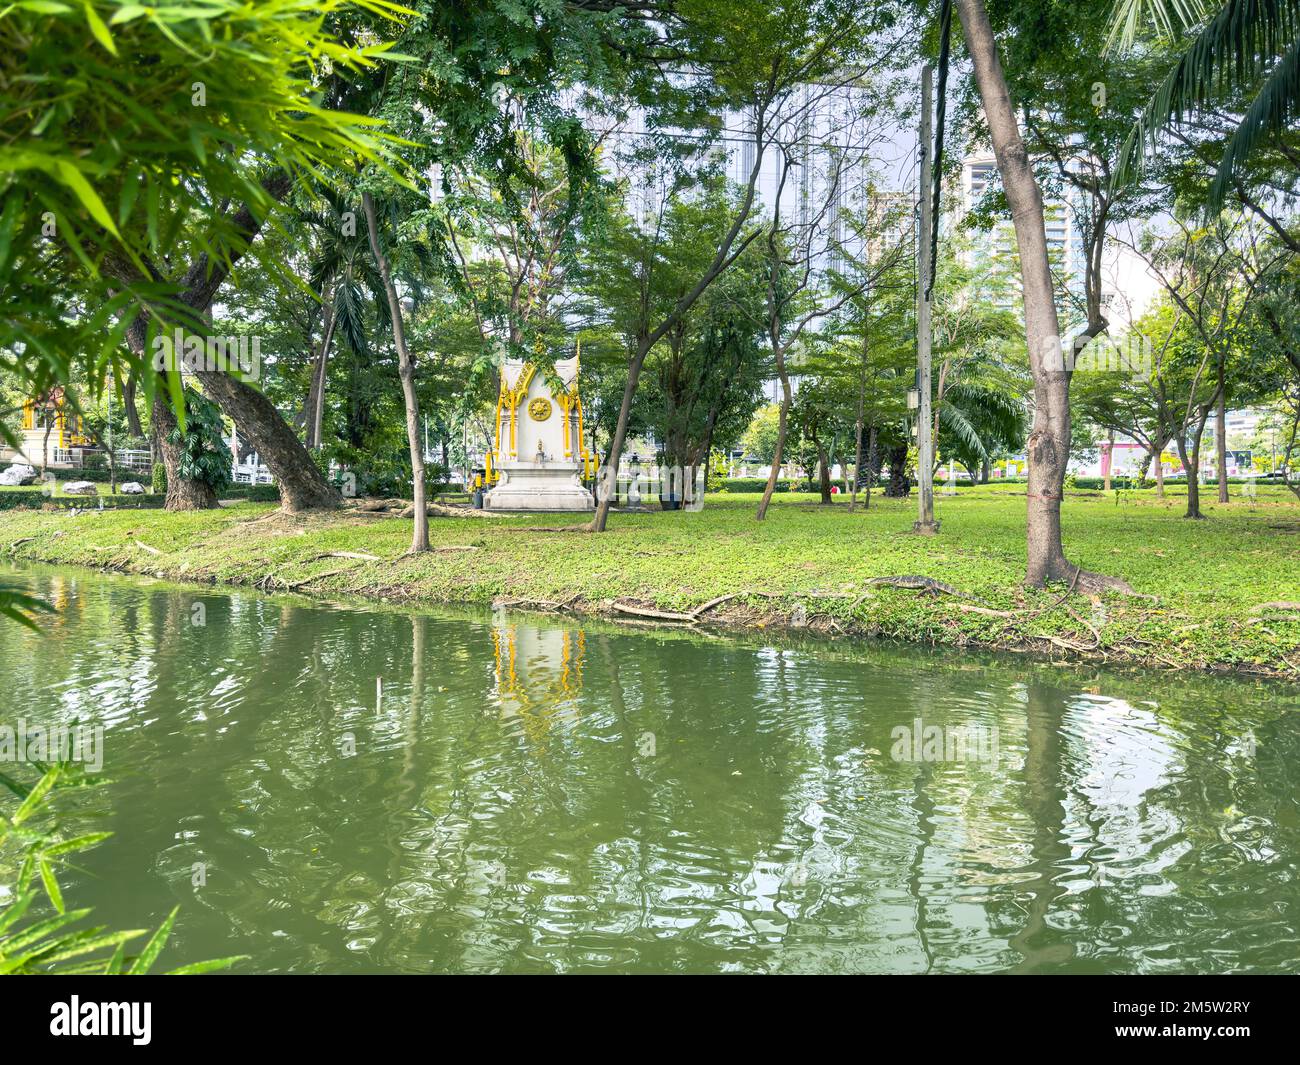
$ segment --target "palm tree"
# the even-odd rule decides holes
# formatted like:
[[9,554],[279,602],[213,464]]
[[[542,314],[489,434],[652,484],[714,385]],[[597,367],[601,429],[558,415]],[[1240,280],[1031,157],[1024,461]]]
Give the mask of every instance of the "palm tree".
[[971,382],[959,382],[949,387],[939,415],[947,442],[944,447],[970,472],[973,484],[979,468],[992,460],[998,452],[1021,449],[1025,442],[1025,410],[1023,404],[1002,389]]
[[1284,132],[1300,114],[1300,0],[1228,0],[1210,17],[1213,7],[1200,0],[1116,0],[1110,41],[1131,44],[1145,16],[1165,39],[1176,36],[1175,23],[1183,30],[1199,30],[1136,123],[1121,155],[1116,181],[1125,181],[1140,168],[1147,152],[1156,149],[1161,131],[1204,108],[1225,95],[1244,94],[1250,101],[1224,148],[1209,194],[1209,209],[1219,209],[1245,161],[1266,140]]
[[359,225],[355,212],[337,192],[322,189],[320,206],[299,213],[300,220],[315,231],[318,239],[314,253],[308,263],[308,283],[322,300],[322,337],[314,355],[313,373],[305,410],[306,440],[308,448],[319,449],[322,445],[323,415],[328,364],[335,335],[339,335],[355,354],[363,356],[369,353],[369,340],[366,325],[366,305],[374,307],[381,330],[387,330],[389,312],[382,280],[369,246],[364,224]]

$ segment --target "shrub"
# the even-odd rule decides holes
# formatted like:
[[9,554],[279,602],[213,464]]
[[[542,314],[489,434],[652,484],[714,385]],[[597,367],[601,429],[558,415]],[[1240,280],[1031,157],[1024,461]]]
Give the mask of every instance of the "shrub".
[[156,494],[161,494],[165,495],[167,487],[166,469],[164,463],[153,463],[151,481],[151,491]]
[[192,390],[185,393],[186,415],[186,426],[183,434],[178,426],[168,435],[171,442],[181,444],[179,475],[186,480],[203,482],[219,495],[232,482],[232,455],[222,436],[223,423],[220,410],[214,403]]
[[[8,808],[0,816],[0,844],[5,844],[4,866],[19,870],[9,896],[0,908],[0,971],[11,974],[140,975],[150,971],[168,941],[179,907],[174,908],[161,926],[130,954],[126,945],[146,935],[140,930],[109,932],[103,927],[77,927],[89,913],[89,909],[68,909],[56,874],[64,868],[74,868],[75,856],[113,836],[111,832],[95,832],[67,838],[52,810],[53,795],[68,788],[83,790],[98,783],[72,763],[55,763],[34,785],[0,774],[0,793],[9,798]],[[241,955],[185,965],[170,972],[179,975],[223,970],[248,956]]]
[[[766,478],[729,478],[724,481],[720,491],[735,493],[762,493],[766,486]],[[775,492],[787,492],[792,490],[792,481],[778,479],[775,488]]]

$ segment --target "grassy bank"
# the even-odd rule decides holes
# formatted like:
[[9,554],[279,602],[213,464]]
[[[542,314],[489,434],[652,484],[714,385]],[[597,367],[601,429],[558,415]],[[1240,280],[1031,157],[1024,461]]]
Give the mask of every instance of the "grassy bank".
[[[410,521],[352,510],[332,516],[287,517],[268,504],[242,503],[213,512],[93,511],[78,514],[15,510],[0,513],[0,547],[11,557],[152,574],[182,580],[287,589],[318,596],[354,595],[393,601],[490,602],[501,598],[543,608],[631,617],[637,611],[688,613],[722,596],[734,596],[702,613],[698,622],[759,627],[801,625],[835,635],[889,637],[932,644],[1035,651],[1059,657],[1300,677],[1300,612],[1260,606],[1271,602],[1300,600],[1300,505],[1281,489],[1261,488],[1256,498],[1206,505],[1207,521],[1185,521],[1177,494],[1158,502],[1150,492],[1071,492],[1065,505],[1066,551],[1083,566],[1122,577],[1150,599],[1074,596],[1063,588],[1031,593],[1020,586],[1024,564],[1024,486],[970,487],[938,500],[943,532],[933,539],[910,535],[915,503],[874,497],[869,510],[818,506],[813,495],[779,495],[765,524],[753,521],[755,495],[712,496],[701,513],[613,514],[608,532],[598,537],[564,528],[573,516],[431,518],[432,554],[406,557]],[[963,594],[934,594],[868,582],[875,577],[924,574]]]

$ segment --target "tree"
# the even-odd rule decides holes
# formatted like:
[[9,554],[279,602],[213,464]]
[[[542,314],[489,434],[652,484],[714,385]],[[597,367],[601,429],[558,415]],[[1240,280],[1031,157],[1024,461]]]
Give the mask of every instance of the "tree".
[[[1136,247],[1165,291],[1169,306],[1164,313],[1168,326],[1159,330],[1156,340],[1171,334],[1173,343],[1161,349],[1181,375],[1173,379],[1158,366],[1154,376],[1157,403],[1168,404],[1173,380],[1177,380],[1178,405],[1163,418],[1175,427],[1174,439],[1186,472],[1188,487],[1187,518],[1203,518],[1200,507],[1199,484],[1201,439],[1212,411],[1219,410],[1219,482],[1221,502],[1226,500],[1223,417],[1230,382],[1239,371],[1243,387],[1250,376],[1258,377],[1258,368],[1249,371],[1239,353],[1243,321],[1252,302],[1253,286],[1242,269],[1250,242],[1252,225],[1241,215],[1221,215],[1205,226],[1194,226],[1182,219],[1173,219],[1173,232],[1163,237],[1152,235]],[[1250,394],[1245,386],[1238,391],[1242,399]]]
[[1027,585],[1040,586],[1050,580],[1068,581],[1073,588],[1131,590],[1123,581],[1083,571],[1066,558],[1062,540],[1060,508],[1071,437],[1069,402],[1070,373],[1065,364],[1046,241],[1042,196],[1017,121],[983,0],[955,0],[972,63],[1002,183],[1013,219],[1019,253],[1027,344],[1034,385],[1034,421],[1027,443],[1029,470],[1027,490]]
[[[662,316],[643,316],[634,335],[623,401],[611,446],[607,475],[616,475],[640,373],[648,352],[671,332],[706,290],[759,234],[750,224],[757,184],[767,151],[783,139],[791,139],[813,105],[836,84],[858,79],[860,65],[869,53],[870,34],[880,26],[864,18],[860,6],[838,0],[780,0],[759,10],[747,5],[742,13],[728,4],[716,4],[696,10],[685,31],[704,56],[727,56],[727,62],[710,65],[709,72],[719,92],[719,101],[742,116],[744,138],[752,144],[752,162],[744,179],[735,216],[711,250],[712,254],[696,278]],[[597,533],[605,529],[612,493],[603,491],[591,527]],[[680,180],[668,183],[665,192],[679,192]],[[892,16],[884,12],[878,17],[887,22]],[[641,280],[649,283],[649,271]]]
[[413,537],[410,553],[428,552],[429,546],[423,450],[420,434],[420,415],[414,380],[414,363],[407,345],[401,304],[392,276],[388,258],[381,245],[373,195],[368,190],[361,194],[371,249],[388,302],[399,366],[406,419],[406,427],[413,478]]

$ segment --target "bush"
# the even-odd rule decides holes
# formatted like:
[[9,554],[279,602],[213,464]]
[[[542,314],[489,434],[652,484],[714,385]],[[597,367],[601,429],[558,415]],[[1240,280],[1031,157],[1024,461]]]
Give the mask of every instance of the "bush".
[[0,492],[0,510],[19,509],[39,509],[46,507],[61,509],[91,506],[98,507],[101,499],[105,508],[114,509],[143,508],[159,508],[165,504],[165,494],[82,496],[69,496],[49,497],[39,487]]
[[166,469],[164,463],[154,463],[152,468],[151,483],[151,491],[155,494],[161,494],[165,495],[167,488]]
[[48,499],[40,488],[28,488],[12,491],[0,492],[0,510],[24,508],[39,509]]
[[[100,783],[81,766],[61,761],[45,769],[41,778],[32,784],[6,776],[0,792],[8,802],[0,820],[0,856],[5,867],[19,870],[8,896],[0,902],[0,957],[6,974],[144,975],[150,970],[170,936],[179,907],[174,908],[157,931],[130,954],[125,946],[147,934],[141,930],[106,933],[103,926],[72,928],[88,916],[89,908],[67,909],[57,873],[76,868],[75,856],[112,836],[111,832],[95,832],[67,839],[53,809],[53,797],[65,790],[83,791]],[[179,975],[220,971],[247,957],[242,955],[185,965],[170,971]]]
[[219,495],[232,483],[232,456],[222,436],[223,424],[219,408],[211,401],[189,389],[185,394],[186,424],[183,434],[178,426],[169,433],[170,442],[182,445],[178,474],[185,480],[203,482]]
[[[724,481],[720,491],[734,493],[761,493],[765,490],[767,478],[729,478]],[[779,492],[788,492],[792,490],[792,481],[778,479],[774,491]]]

